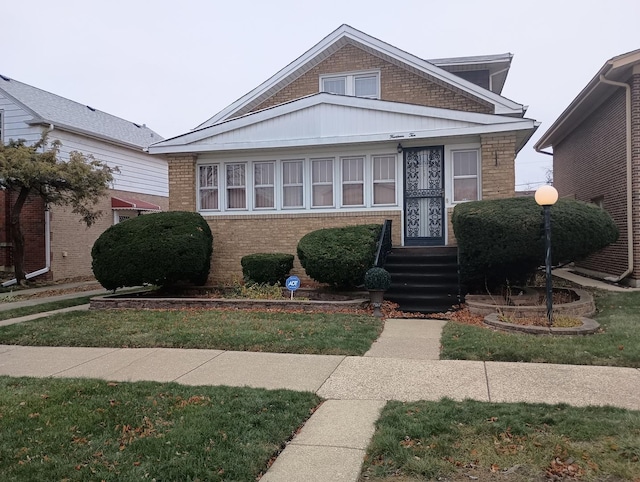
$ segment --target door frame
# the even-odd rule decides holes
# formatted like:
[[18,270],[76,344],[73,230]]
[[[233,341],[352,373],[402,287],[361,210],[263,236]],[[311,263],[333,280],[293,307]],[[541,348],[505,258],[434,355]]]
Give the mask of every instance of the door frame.
[[[446,192],[445,157],[445,145],[435,145],[433,146],[425,146],[406,148],[403,149],[402,163],[403,183],[403,246],[444,246],[446,242],[447,220],[447,215],[445,199]],[[439,150],[441,157],[441,170],[440,174],[441,182],[441,187],[437,189],[428,189],[424,191],[440,191],[439,196],[417,196],[421,198],[431,197],[439,199],[439,204],[441,231],[441,235],[436,237],[408,237],[408,211],[407,202],[410,198],[407,194],[407,154],[412,152],[423,151],[425,150]]]

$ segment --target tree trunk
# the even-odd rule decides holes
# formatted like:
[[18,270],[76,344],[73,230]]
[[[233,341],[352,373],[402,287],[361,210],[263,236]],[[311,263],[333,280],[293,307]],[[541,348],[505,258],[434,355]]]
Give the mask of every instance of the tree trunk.
[[16,281],[19,285],[26,285],[26,274],[24,269],[25,261],[25,242],[21,227],[20,215],[29,193],[29,189],[25,188],[22,188],[19,193],[18,197],[11,210],[11,218],[10,222],[11,226],[11,231],[13,246],[13,258]]

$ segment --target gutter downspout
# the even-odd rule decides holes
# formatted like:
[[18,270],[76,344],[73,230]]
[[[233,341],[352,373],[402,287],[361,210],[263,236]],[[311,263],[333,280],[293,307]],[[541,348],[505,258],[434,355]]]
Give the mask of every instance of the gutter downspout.
[[617,277],[610,277],[604,278],[608,281],[616,283],[623,279],[633,272],[634,266],[633,240],[632,191],[632,137],[631,114],[631,88],[628,84],[607,79],[604,74],[601,74],[598,79],[603,83],[619,87],[625,88],[626,94],[626,149],[627,167],[626,171],[627,179],[627,233],[628,255],[628,266],[627,270]]

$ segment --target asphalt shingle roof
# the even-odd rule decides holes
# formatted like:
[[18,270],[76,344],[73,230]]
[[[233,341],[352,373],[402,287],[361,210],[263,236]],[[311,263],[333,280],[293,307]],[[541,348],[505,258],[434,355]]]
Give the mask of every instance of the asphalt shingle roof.
[[143,124],[137,124],[43,90],[4,76],[0,76],[0,90],[7,94],[20,103],[37,116],[34,121],[42,121],[63,129],[66,128],[122,143],[131,144],[144,148],[164,138]]

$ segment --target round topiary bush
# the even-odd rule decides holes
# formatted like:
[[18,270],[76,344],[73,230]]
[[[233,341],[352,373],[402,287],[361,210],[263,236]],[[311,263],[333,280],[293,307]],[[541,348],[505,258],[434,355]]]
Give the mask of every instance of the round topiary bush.
[[[531,196],[507,199],[480,201],[459,204],[454,209],[452,222],[459,249],[460,279],[473,291],[504,285],[508,281],[511,285],[526,283],[541,265],[545,265],[543,210]],[[554,265],[580,260],[616,241],[618,236],[618,228],[608,213],[595,205],[568,199],[561,199],[551,208],[552,256]]]
[[386,290],[390,288],[391,282],[391,276],[389,272],[383,268],[379,267],[373,267],[368,270],[365,274],[364,279],[364,284],[366,289],[371,290]]
[[260,284],[264,283],[274,285],[278,283],[283,287],[286,279],[286,278],[293,267],[294,255],[283,253],[257,253],[242,257],[241,262],[244,280]]
[[328,284],[341,288],[350,288],[362,284],[365,272],[373,265],[377,243],[382,225],[358,225],[338,228],[328,228],[310,232],[299,241],[297,248],[297,255],[308,276],[319,282]]
[[207,223],[199,214],[190,212],[163,212],[139,216],[122,222],[107,229],[96,241],[92,249],[92,269],[97,280],[107,289],[114,290],[120,287],[147,284],[169,286],[182,282],[186,282],[201,285],[205,284],[209,273],[213,239],[211,231]]

